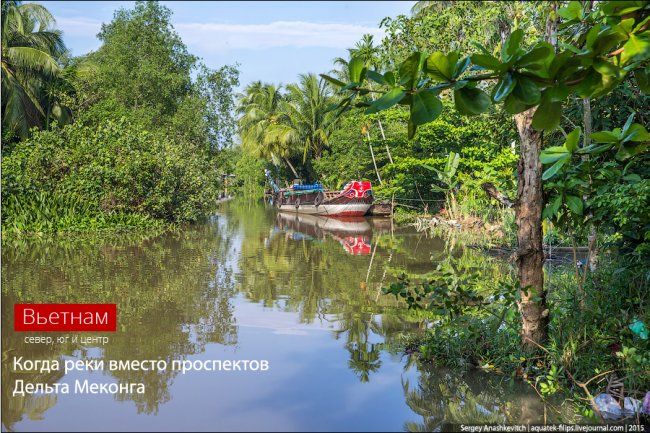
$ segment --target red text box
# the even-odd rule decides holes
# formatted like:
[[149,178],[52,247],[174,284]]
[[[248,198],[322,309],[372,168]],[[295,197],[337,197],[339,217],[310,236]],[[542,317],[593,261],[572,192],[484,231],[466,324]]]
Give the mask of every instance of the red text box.
[[14,329],[18,332],[65,332],[69,331],[82,332],[116,332],[116,304],[14,304]]

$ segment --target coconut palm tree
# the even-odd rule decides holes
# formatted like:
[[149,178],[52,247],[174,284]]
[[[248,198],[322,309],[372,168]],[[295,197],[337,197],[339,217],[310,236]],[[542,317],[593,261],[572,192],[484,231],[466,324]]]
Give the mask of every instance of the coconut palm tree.
[[302,149],[304,163],[307,159],[307,155],[311,153],[315,159],[319,159],[328,145],[329,138],[337,120],[334,113],[328,110],[334,101],[331,91],[324,80],[319,80],[315,74],[304,74],[299,76],[299,83],[286,86],[286,94],[282,94],[280,86],[255,82],[249,85],[239,98],[238,105],[240,134],[243,148],[254,155],[274,161],[283,159],[297,178],[298,174],[289,159],[298,149]]
[[256,81],[250,84],[245,88],[244,93],[239,95],[237,107],[237,111],[240,116],[238,124],[243,149],[255,156],[270,160],[276,164],[280,159],[284,160],[296,178],[299,176],[289,159],[292,152],[291,141],[281,134],[278,127],[287,123],[286,115],[283,109],[286,102],[281,90],[281,86],[277,86]]
[[311,151],[315,159],[319,159],[329,144],[329,137],[333,131],[337,121],[335,113],[329,110],[334,101],[332,93],[326,82],[313,74],[300,74],[298,84],[291,84],[287,86],[287,104],[283,105],[287,123],[273,128],[282,139],[303,148],[303,163],[307,158],[307,154]]
[[40,125],[47,115],[42,103],[43,97],[42,91],[46,82],[56,78],[61,69],[58,60],[66,51],[60,31],[53,29],[54,19],[47,9],[40,5],[31,3],[22,5],[17,1],[6,1],[2,0],[2,31],[1,35],[2,53],[2,121],[5,128],[21,137],[26,137],[30,127]]
[[374,36],[371,34],[364,34],[361,40],[357,41],[353,48],[348,48],[348,59],[341,57],[335,57],[332,61],[336,68],[331,70],[328,74],[334,76],[341,81],[349,82],[348,68],[349,60],[354,57],[359,57],[363,59],[365,63],[373,69],[377,70],[381,69],[381,60],[379,56],[379,48],[374,45]]
[[[374,45],[374,36],[371,34],[364,34],[361,40],[356,43],[354,48],[348,48],[350,60],[354,57],[360,57],[366,65],[377,71],[381,70],[382,66],[378,47]],[[339,68],[330,71],[331,75],[344,82],[349,82],[349,60],[337,56],[332,62]],[[387,144],[381,119],[377,118],[377,124],[383,140],[390,163],[393,163],[392,155]],[[363,125],[362,130],[368,139],[368,142],[378,179],[381,181],[376,165],[369,133],[369,125]],[[370,89],[373,89],[373,82],[368,82]],[[372,100],[371,96],[367,97]]]

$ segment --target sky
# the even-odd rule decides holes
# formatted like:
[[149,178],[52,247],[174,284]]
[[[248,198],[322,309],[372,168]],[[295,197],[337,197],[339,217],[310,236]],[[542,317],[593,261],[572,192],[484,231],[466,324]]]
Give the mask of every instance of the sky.
[[[326,73],[333,68],[332,59],[347,56],[346,48],[352,47],[366,33],[373,34],[378,44],[384,34],[378,25],[384,17],[395,17],[400,14],[408,15],[414,1],[265,1],[258,2],[227,1],[161,1],[172,10],[172,24],[192,54],[199,56],[208,67],[216,69],[225,64],[239,63],[241,88],[255,80],[284,84],[296,81],[300,73]],[[103,24],[111,21],[114,11],[122,7],[130,9],[135,2],[123,1],[40,1],[54,16],[67,46],[75,56],[97,49],[101,44],[96,36]]]

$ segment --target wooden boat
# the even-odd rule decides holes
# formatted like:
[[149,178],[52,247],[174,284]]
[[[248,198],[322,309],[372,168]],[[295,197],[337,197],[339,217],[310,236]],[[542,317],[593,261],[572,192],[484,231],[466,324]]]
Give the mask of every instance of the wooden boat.
[[289,188],[280,189],[272,181],[273,192],[272,197],[275,204],[281,212],[285,212],[338,217],[345,217],[364,216],[374,201],[371,182],[365,182],[354,181],[347,183],[341,191],[326,191],[321,184],[300,185],[296,184]]
[[366,214],[366,216],[377,216],[388,217],[392,216],[393,212],[393,206],[391,202],[387,201],[381,201],[373,204],[369,209]]

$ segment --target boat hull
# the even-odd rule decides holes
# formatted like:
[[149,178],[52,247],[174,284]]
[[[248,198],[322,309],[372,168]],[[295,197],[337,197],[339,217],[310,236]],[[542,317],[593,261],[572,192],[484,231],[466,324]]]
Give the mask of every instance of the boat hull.
[[343,203],[341,204],[322,204],[318,206],[311,204],[300,204],[296,205],[292,204],[283,204],[279,206],[279,211],[287,213],[298,213],[310,215],[317,215],[343,217],[363,216],[367,212],[371,205],[371,203]]

